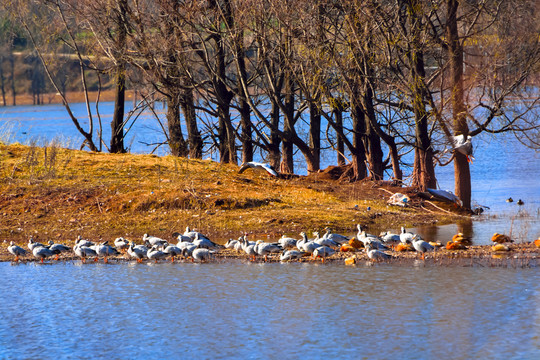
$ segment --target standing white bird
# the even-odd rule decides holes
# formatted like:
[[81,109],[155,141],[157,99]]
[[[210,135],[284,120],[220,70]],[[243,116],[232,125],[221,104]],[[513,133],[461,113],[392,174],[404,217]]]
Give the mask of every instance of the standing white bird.
[[182,255],[182,248],[181,250],[178,246],[170,244],[167,244],[162,251],[171,257],[171,262],[174,262],[176,256],[178,256]]
[[315,236],[315,238],[311,240],[307,240],[306,234],[302,232],[301,234],[304,240],[303,245],[302,243],[302,248],[299,248],[299,249],[309,253],[312,254],[316,248],[320,247],[321,245],[316,242],[315,240],[319,239],[319,235],[318,232],[314,232]]
[[30,251],[32,251],[37,247],[45,247],[45,245],[34,241],[33,237],[30,237],[27,245]]
[[410,243],[412,243],[413,237],[416,235],[414,234],[406,231],[405,227],[401,227],[401,230],[400,235],[399,233],[401,243],[405,244]]
[[392,233],[389,231],[385,232],[382,232],[379,236],[385,244],[388,244],[393,246],[400,242],[400,236],[401,235]]
[[264,257],[265,263],[268,259],[268,255],[274,253],[276,253],[282,251],[282,248],[276,243],[270,243],[264,242],[260,241],[262,242],[257,242],[257,243],[254,248],[255,252],[259,255]]
[[65,245],[58,243],[54,243],[53,239],[48,241],[48,246],[47,246],[50,250],[54,251],[58,250],[59,251],[56,256],[54,260],[58,260],[59,256],[61,253],[70,252],[72,249],[69,247]]
[[416,251],[422,253],[422,260],[426,259],[425,258],[425,252],[435,250],[434,246],[431,245],[417,236],[413,236],[412,244]]
[[58,250],[50,250],[49,248],[41,246],[38,246],[33,248],[32,252],[34,256],[35,257],[39,259],[42,264],[44,260],[44,259],[60,253],[60,251]]
[[134,258],[140,263],[143,259],[148,257],[147,256],[148,249],[146,246],[142,245],[137,245],[132,241],[129,248],[128,249],[128,255],[129,255]]
[[276,170],[270,165],[265,163],[255,162],[251,161],[253,162],[244,162],[241,166],[238,172],[239,174],[244,172],[247,169],[253,169],[254,171],[261,172],[265,172],[275,177],[278,177],[278,174]]
[[363,230],[360,224],[357,224],[358,233],[357,234],[357,239],[363,243],[364,245],[365,246],[369,238],[370,239],[375,241],[380,239],[375,235],[367,233],[365,232],[367,231]]
[[19,259],[19,256],[25,256],[27,252],[26,251],[26,250],[19,246],[15,245],[14,241],[10,241],[10,246],[8,246],[8,252],[15,256],[14,262],[15,261],[16,263]]
[[108,256],[112,256],[120,254],[119,253],[116,248],[112,247],[113,246],[108,245],[108,241],[106,241],[99,244],[95,245],[95,250],[97,255],[95,259],[95,261],[97,261],[99,256],[104,258],[104,262],[107,263],[108,261]]
[[129,241],[122,237],[121,237],[114,239],[114,245],[118,251],[125,253],[129,247],[130,244]]
[[75,243],[76,246],[83,246],[90,247],[95,245],[95,242],[89,241],[91,240],[84,239],[79,235],[78,235],[76,240]]
[[247,236],[244,236],[243,241],[243,249],[250,259],[250,261],[253,260],[253,262],[256,258],[257,253],[255,250],[256,243],[248,241],[247,238]]
[[189,243],[181,243],[183,244],[187,244],[183,246],[179,246],[181,249],[182,250],[182,254],[185,258],[192,257],[194,250],[198,249],[197,248],[197,246],[193,244]]
[[147,252],[147,256],[149,260],[154,260],[156,264],[158,261],[159,260],[164,259],[167,255],[166,253],[158,249],[159,245],[153,245]]
[[392,258],[392,256],[379,250],[371,248],[371,245],[368,243],[366,247],[366,253],[369,259],[370,259],[374,261],[378,261],[390,259]]
[[89,246],[81,245],[76,244],[73,248],[73,250],[77,256],[81,258],[82,262],[85,263],[87,257],[97,257],[97,254],[94,249],[90,248]]

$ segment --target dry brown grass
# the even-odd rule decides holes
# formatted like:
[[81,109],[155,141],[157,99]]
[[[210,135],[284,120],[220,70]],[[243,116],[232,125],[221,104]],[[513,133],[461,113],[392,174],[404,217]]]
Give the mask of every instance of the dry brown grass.
[[[353,233],[356,222],[373,229],[388,227],[411,226],[437,221],[441,223],[456,220],[450,216],[427,212],[418,206],[405,209],[387,207],[385,200],[390,196],[370,182],[342,183],[319,176],[286,180],[257,175],[249,171],[238,175],[238,166],[219,164],[211,161],[191,160],[166,156],[96,153],[63,149],[53,145],[45,148],[17,145],[0,145],[0,240],[11,240],[25,244],[31,235],[42,241],[51,239],[71,244],[78,235],[93,239],[113,239],[121,235],[137,241],[146,233],[169,239],[174,231],[183,231],[187,225],[208,234],[219,242],[224,242],[229,238],[236,238],[246,230],[257,236],[277,237],[283,233],[297,234],[301,231],[311,232],[329,226],[338,232]],[[396,193],[403,189],[385,187]],[[365,211],[368,205],[372,211]]]

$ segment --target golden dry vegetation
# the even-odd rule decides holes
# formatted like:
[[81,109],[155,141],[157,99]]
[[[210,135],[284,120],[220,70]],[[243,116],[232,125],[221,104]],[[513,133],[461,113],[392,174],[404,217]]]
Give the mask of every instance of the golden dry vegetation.
[[73,243],[77,235],[93,239],[114,239],[120,235],[137,241],[146,233],[170,239],[173,232],[182,232],[187,225],[208,234],[219,242],[224,242],[229,238],[238,238],[245,230],[256,235],[274,237],[285,233],[297,235],[301,230],[310,233],[330,225],[335,231],[354,233],[357,222],[374,229],[389,227],[410,226],[438,221],[449,222],[456,219],[446,213],[434,213],[414,205],[409,208],[387,207],[386,202],[390,192],[404,191],[404,188],[394,188],[371,182],[348,183],[335,181],[325,172],[311,176],[288,179],[279,179],[249,171],[239,174],[237,165],[225,165],[207,160],[192,160],[167,156],[96,153],[64,149],[56,146],[40,147],[15,145],[0,145],[0,239],[25,243],[31,235],[42,241],[51,240]]

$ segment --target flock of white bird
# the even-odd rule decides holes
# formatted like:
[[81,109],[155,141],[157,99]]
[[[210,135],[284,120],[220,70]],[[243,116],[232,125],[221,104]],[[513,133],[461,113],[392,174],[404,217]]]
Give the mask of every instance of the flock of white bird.
[[[400,235],[385,231],[378,236],[366,233],[361,226],[357,224],[358,234],[353,238],[334,233],[328,227],[322,237],[318,232],[314,232],[314,238],[309,240],[305,232],[300,233],[301,238],[297,239],[283,235],[277,242],[251,241],[247,239],[248,235],[244,234],[237,240],[230,239],[224,246],[215,243],[202,233],[190,230],[188,226],[183,234],[175,233],[178,241],[176,246],[161,238],[144,234],[143,239],[143,245],[138,245],[121,237],[116,239],[113,246],[106,241],[102,242],[95,242],[78,237],[73,248],[50,241],[45,245],[37,242],[30,238],[28,244],[28,248],[34,257],[42,262],[48,258],[54,257],[57,261],[60,254],[72,252],[84,262],[89,259],[96,261],[101,258],[108,263],[108,257],[124,254],[140,263],[146,259],[157,262],[164,259],[174,260],[179,257],[199,262],[209,261],[222,248],[235,250],[239,254],[245,253],[252,261],[261,256],[266,262],[269,256],[279,256],[279,261],[287,261],[309,256],[313,259],[321,258],[323,262],[353,240],[361,243],[364,250],[369,259],[376,261],[391,259],[393,255],[388,251],[399,243],[412,246],[424,259],[424,254],[435,249],[432,245],[422,239],[419,235],[408,232],[402,226]],[[11,241],[8,250],[18,262],[20,256],[25,256],[28,252]]]

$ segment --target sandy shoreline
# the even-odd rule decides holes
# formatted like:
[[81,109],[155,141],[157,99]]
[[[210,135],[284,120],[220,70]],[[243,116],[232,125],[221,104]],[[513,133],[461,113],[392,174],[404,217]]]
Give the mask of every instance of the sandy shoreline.
[[[426,253],[425,260],[420,260],[420,254],[414,251],[401,252],[386,251],[394,257],[386,261],[374,262],[369,259],[363,249],[356,252],[338,252],[322,261],[322,259],[312,259],[308,256],[295,260],[285,262],[321,264],[326,265],[346,265],[345,260],[355,258],[352,265],[361,265],[383,264],[395,266],[430,266],[469,267],[473,266],[486,267],[501,267],[518,268],[535,267],[539,266],[540,250],[533,243],[509,244],[510,251],[500,252],[494,252],[490,245],[471,246],[466,250],[460,250],[452,251],[441,248],[433,252]],[[263,257],[259,257],[254,261],[250,260],[246,254],[238,254],[233,250],[223,249],[218,251],[208,263],[224,263],[228,262],[249,263],[280,263],[279,254],[270,255],[266,262]],[[114,264],[137,263],[126,255],[108,257],[107,264]],[[73,254],[61,255],[58,261],[50,259],[43,263],[52,264],[59,262],[81,262],[81,260]],[[7,247],[0,248],[0,262],[13,262],[14,257],[7,252]],[[19,259],[19,264],[32,263],[40,263],[30,253]],[[175,259],[174,263],[192,263],[192,259]],[[171,263],[170,259],[160,260],[157,264]],[[156,262],[144,259],[143,263],[153,264]],[[87,264],[95,263],[93,259],[86,259]],[[98,263],[104,263],[104,258],[99,258]]]

